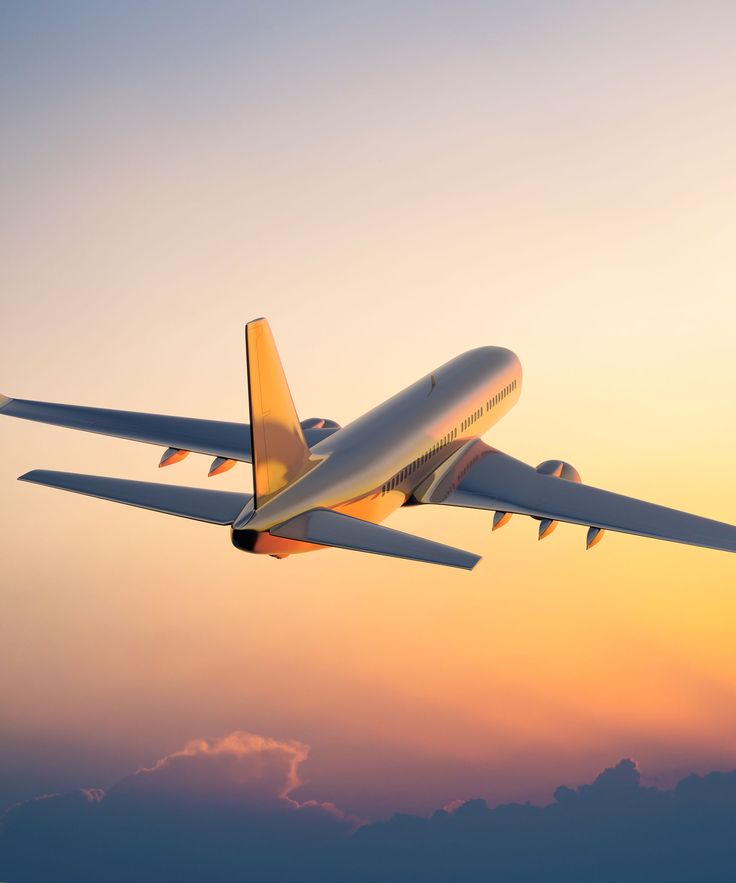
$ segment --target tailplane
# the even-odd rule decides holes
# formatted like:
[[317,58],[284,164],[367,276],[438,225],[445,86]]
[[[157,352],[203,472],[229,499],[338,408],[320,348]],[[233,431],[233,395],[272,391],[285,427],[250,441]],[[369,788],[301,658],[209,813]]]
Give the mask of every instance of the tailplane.
[[481,558],[472,553],[370,522],[325,508],[317,508],[305,512],[271,529],[270,533],[274,536],[327,546],[442,565],[471,570]]
[[231,525],[250,501],[251,495],[224,491],[177,486],[91,475],[45,470],[34,470],[21,476],[19,480],[57,488],[85,495],[164,513],[220,525]]
[[307,471],[309,452],[268,322],[262,318],[246,324],[246,343],[254,488],[254,503],[256,509]]

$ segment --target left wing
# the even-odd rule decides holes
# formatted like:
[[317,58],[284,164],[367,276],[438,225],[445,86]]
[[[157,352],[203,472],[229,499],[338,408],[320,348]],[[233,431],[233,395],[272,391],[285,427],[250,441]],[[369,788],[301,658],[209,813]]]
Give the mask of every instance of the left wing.
[[[0,415],[16,417],[43,423],[162,446],[183,451],[200,453],[227,460],[252,462],[250,428],[248,424],[71,405],[9,398],[0,394]],[[328,428],[321,428],[326,421],[318,421],[321,425],[316,428],[304,428],[304,436],[309,447],[313,446],[334,431],[333,424]]]
[[0,395],[0,415],[17,417],[43,423],[220,457],[247,462],[251,460],[250,428],[247,424],[226,422],[52,403],[8,398]]
[[437,471],[417,489],[414,496],[417,502],[496,510],[503,513],[517,513],[554,521],[561,521],[732,552],[736,552],[736,526],[616,494],[541,472],[477,440],[464,447],[446,466]]

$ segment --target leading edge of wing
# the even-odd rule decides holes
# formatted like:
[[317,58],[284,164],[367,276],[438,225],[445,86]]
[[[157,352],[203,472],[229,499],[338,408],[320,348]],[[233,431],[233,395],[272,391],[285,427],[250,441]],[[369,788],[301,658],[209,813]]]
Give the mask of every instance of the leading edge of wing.
[[219,525],[231,525],[253,496],[249,494],[178,486],[91,475],[45,470],[34,470],[19,477],[19,481],[24,481],[155,511]]
[[351,550],[472,570],[479,560],[480,556],[417,536],[392,529],[325,508],[316,508],[301,514],[270,530],[273,535],[290,539]]
[[481,442],[477,442],[444,473],[417,495],[418,501],[474,508],[490,509],[573,523],[724,551],[736,552],[736,526],[585,485],[539,473],[532,467]]

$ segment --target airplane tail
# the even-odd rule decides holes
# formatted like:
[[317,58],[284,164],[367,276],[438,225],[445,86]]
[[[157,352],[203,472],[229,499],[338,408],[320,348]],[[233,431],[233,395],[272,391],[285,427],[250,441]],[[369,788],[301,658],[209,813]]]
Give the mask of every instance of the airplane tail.
[[251,499],[251,495],[217,490],[195,488],[90,475],[47,470],[34,470],[19,477],[19,481],[24,481],[164,513],[220,525],[231,525]]
[[246,349],[254,487],[254,507],[258,508],[304,473],[309,459],[309,452],[268,322],[261,318],[246,324]]
[[370,522],[329,509],[317,508],[302,513],[269,531],[274,536],[327,546],[472,570],[481,557],[469,552]]

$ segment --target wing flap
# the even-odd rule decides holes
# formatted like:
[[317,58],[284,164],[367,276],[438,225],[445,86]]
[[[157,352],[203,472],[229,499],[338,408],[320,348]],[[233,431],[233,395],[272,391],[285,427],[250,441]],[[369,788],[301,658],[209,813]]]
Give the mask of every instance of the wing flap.
[[480,559],[477,555],[455,548],[327,509],[318,508],[301,514],[269,531],[275,536],[327,546],[449,566],[471,570]]
[[415,495],[419,502],[495,510],[528,515],[726,551],[736,552],[736,526],[540,473],[530,466],[480,442],[475,442],[467,447],[446,469],[439,473]]
[[231,525],[251,499],[251,495],[238,493],[161,484],[82,474],[44,470],[35,470],[20,476],[20,480],[160,512],[219,525]]

